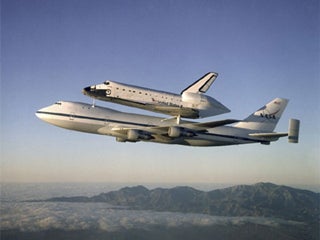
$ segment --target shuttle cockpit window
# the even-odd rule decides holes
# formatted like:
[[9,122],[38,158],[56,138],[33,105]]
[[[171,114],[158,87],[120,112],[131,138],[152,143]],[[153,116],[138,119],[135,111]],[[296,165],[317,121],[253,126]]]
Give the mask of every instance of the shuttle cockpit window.
[[61,105],[63,104],[59,101],[54,103],[57,105]]
[[105,81],[104,83],[105,85],[109,85],[111,83],[109,81]]

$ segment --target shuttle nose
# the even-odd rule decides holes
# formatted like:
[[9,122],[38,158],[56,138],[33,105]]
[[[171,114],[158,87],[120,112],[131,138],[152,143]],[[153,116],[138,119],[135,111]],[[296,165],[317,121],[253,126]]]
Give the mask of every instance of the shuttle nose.
[[98,99],[102,97],[105,97],[106,95],[106,89],[103,88],[103,85],[94,85],[90,86],[83,88],[82,92],[83,94],[93,98],[97,98]]
[[87,86],[89,87],[85,87],[82,91],[83,94],[88,95],[89,95],[89,93],[95,90],[95,86]]

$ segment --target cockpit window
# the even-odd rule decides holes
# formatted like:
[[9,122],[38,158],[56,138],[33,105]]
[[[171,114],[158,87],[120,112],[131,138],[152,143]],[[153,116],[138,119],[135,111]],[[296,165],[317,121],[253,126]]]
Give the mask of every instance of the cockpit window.
[[62,105],[62,103],[58,101],[59,102],[55,102],[56,105]]
[[109,85],[111,83],[109,81],[105,81],[104,83],[105,85]]

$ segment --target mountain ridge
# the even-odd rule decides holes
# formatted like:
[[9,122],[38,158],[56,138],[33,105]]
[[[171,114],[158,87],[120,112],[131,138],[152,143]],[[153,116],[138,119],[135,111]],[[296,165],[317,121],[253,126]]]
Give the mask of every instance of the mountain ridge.
[[298,189],[286,186],[260,182],[252,185],[238,185],[231,187],[209,191],[202,191],[191,187],[185,186],[170,188],[157,188],[150,190],[141,185],[130,187],[125,187],[118,190],[100,194],[92,197],[84,197],[80,196],[72,197],[65,197],[51,198],[44,201],[80,202],[105,202],[112,205],[119,206],[124,206],[139,210],[169,211],[174,212],[198,213],[221,216],[252,216],[275,217],[296,221],[311,222],[319,222],[319,211],[320,194],[307,190]]

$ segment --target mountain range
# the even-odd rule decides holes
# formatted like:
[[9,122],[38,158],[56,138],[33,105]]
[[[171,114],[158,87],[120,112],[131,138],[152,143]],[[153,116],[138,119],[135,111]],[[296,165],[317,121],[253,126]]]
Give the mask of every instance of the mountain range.
[[73,197],[60,197],[48,199],[44,201],[77,202],[104,202],[112,205],[129,207],[132,209],[162,211],[209,214],[219,216],[252,216],[275,217],[290,220],[314,223],[318,222],[320,213],[319,207],[320,201],[320,194],[311,191],[298,189],[286,186],[277,185],[270,183],[258,183],[253,185],[241,185],[205,192],[190,187],[160,188],[149,190],[145,186],[126,187],[119,190],[101,194],[91,197],[85,197],[81,196]]

